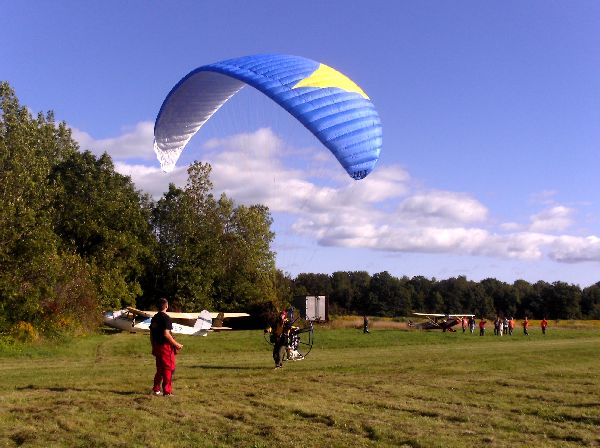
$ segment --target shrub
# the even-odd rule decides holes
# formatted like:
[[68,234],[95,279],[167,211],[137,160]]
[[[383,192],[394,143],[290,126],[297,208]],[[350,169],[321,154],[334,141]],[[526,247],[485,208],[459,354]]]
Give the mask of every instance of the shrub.
[[32,324],[27,322],[19,321],[12,327],[10,333],[13,338],[18,341],[23,342],[30,342],[34,341],[38,339],[39,335],[37,331]]

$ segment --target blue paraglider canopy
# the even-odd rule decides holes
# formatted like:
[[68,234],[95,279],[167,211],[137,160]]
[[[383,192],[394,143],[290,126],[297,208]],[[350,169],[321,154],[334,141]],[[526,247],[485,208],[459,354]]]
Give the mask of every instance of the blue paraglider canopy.
[[382,144],[382,128],[378,113],[366,93],[349,78],[328,66],[303,57],[284,55],[252,55],[228,60],[202,66],[192,71],[176,84],[164,101],[156,120],[154,130],[155,141],[154,149],[164,171],[171,171],[187,143],[210,117],[230,98],[247,84],[268,96],[295,117],[329,149],[352,178],[361,179],[369,175],[378,159]]

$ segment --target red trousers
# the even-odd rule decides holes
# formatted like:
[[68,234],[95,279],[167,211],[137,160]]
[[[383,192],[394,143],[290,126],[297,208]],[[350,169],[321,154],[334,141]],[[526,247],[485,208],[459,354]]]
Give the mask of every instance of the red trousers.
[[157,392],[161,390],[161,381],[164,394],[172,394],[172,378],[176,363],[175,352],[173,346],[169,343],[166,344],[154,345],[152,352],[156,360],[156,373],[154,379],[153,391]]

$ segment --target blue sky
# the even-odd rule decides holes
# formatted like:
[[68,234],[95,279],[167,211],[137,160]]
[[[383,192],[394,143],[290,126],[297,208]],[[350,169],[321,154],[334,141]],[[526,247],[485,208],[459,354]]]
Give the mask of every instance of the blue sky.
[[[594,1],[395,1],[244,2],[240,1],[188,2],[76,2],[0,1],[0,79],[10,81],[21,101],[34,112],[51,109],[71,126],[83,149],[110,152],[120,171],[130,175],[139,188],[159,196],[169,182],[184,183],[185,163],[198,158],[213,163],[215,186],[241,203],[266,202],[274,213],[278,267],[291,273],[354,270],[444,278],[460,275],[476,280],[492,277],[511,282],[517,279],[572,282],[585,287],[600,280],[600,184],[597,168],[600,131],[600,3]],[[374,101],[383,122],[384,144],[379,163],[367,180],[352,182],[312,136],[275,104],[248,89],[226,104],[192,140],[174,173],[161,173],[152,151],[152,125],[164,98],[176,82],[194,68],[219,60],[256,53],[285,53],[308,57],[336,68],[356,81]]]

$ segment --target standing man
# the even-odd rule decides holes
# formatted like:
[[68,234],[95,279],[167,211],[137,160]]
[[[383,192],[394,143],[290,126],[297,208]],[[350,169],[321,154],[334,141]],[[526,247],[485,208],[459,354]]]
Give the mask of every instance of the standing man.
[[523,322],[523,331],[525,336],[529,335],[528,334],[528,330],[529,322],[527,316],[525,316],[525,318]]
[[484,336],[485,334],[485,326],[487,322],[483,317],[482,317],[479,323],[480,332],[480,336]]
[[367,315],[364,315],[363,320],[363,332],[366,333],[364,334],[369,333],[369,319]]
[[476,326],[476,324],[474,316],[471,316],[469,319],[469,329],[471,334],[473,334]]
[[541,328],[543,335],[547,334],[546,333],[546,329],[548,324],[548,322],[545,317],[544,317],[542,321],[540,322]]
[[515,327],[515,321],[513,317],[511,316],[508,323],[509,327],[509,335],[513,336],[512,335]]
[[161,298],[158,302],[158,307],[160,311],[152,317],[150,327],[150,336],[152,347],[152,353],[156,359],[156,373],[154,379],[153,392],[156,396],[161,394],[161,382],[164,396],[172,396],[172,378],[176,364],[175,354],[182,349],[183,345],[179,344],[173,337],[171,333],[172,327],[172,322],[170,318],[166,313],[168,306],[168,302],[166,298]]

